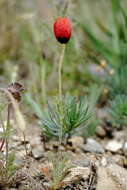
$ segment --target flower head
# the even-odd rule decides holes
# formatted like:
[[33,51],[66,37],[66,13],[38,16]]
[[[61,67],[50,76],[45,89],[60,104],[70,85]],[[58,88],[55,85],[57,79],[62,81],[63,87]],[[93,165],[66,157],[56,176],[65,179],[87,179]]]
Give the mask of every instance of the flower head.
[[9,86],[8,84],[8,90],[18,102],[19,101],[21,100],[21,93],[24,89],[22,85],[20,83],[16,82],[13,83],[12,82]]
[[63,44],[67,43],[70,39],[72,30],[71,22],[70,21],[67,17],[63,18],[59,17],[59,19],[58,17],[54,24],[54,33],[56,38],[59,42]]

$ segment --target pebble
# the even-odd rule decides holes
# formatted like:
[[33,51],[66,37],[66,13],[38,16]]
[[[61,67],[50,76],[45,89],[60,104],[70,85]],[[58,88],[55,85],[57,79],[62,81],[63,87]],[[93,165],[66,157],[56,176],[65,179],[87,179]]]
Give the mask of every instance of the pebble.
[[34,158],[37,159],[39,159],[43,157],[44,155],[43,149],[42,145],[38,145],[32,149],[32,153]]
[[40,137],[34,137],[34,141],[31,137],[30,139],[30,143],[33,148],[35,146],[41,144],[41,142]]
[[123,146],[123,151],[125,156],[127,156],[127,141],[126,141]]
[[121,155],[114,155],[110,157],[108,157],[108,161],[110,159],[112,163],[114,163],[122,167],[124,167],[125,163],[125,157]]
[[89,158],[88,156],[81,161],[79,162],[81,163],[83,167],[86,167],[90,166],[91,162],[90,156]]
[[109,141],[105,147],[105,149],[112,152],[116,152],[120,150],[120,148],[121,150],[123,146],[123,142],[121,141],[120,141],[113,140]]
[[96,134],[100,137],[105,137],[106,136],[106,132],[104,128],[103,127],[98,125],[96,128]]
[[[107,172],[106,168],[102,167],[99,167],[97,171],[97,188],[96,186],[97,190],[118,190],[118,187],[114,180],[107,174]],[[120,188],[119,190],[121,190]]]
[[63,183],[67,184],[68,183],[74,181],[79,178],[79,177],[84,179],[84,180],[88,178],[90,173],[90,168],[88,167],[83,167],[77,166],[79,167],[75,167],[71,169],[70,168],[70,173],[69,174],[63,181]]
[[16,142],[19,141],[20,141],[19,136],[14,134],[13,135],[11,138],[12,140]]
[[112,134],[115,139],[115,140],[120,141],[121,139],[125,139],[125,138],[127,131],[121,130],[123,131],[114,131]]
[[84,144],[84,139],[81,137],[79,136],[75,136],[73,137],[68,141],[73,142],[71,143],[75,146],[73,147],[79,147]]
[[101,153],[103,154],[105,152],[103,148],[96,140],[89,138],[87,139],[87,143],[82,147],[84,151],[88,152]]
[[107,165],[107,158],[106,157],[102,157],[101,161],[100,162],[103,167]]

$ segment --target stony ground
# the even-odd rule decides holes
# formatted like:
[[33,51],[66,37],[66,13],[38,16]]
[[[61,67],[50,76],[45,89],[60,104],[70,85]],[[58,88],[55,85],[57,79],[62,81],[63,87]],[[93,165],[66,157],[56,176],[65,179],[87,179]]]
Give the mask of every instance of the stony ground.
[[[70,159],[74,166],[74,168],[70,169],[70,172],[63,180],[59,189],[64,190],[103,190],[127,190],[127,140],[126,136],[127,132],[127,128],[120,131],[117,130],[111,133],[113,134],[109,136],[109,130],[105,129],[98,125],[95,137],[86,138],[75,136],[70,139],[66,147],[64,146],[61,147],[62,151],[69,155]],[[46,190],[50,189],[50,183],[48,179],[45,175],[44,169],[50,165],[47,158],[48,151],[44,151],[44,149],[40,129],[32,125],[28,127],[26,135],[27,157],[25,152],[24,145],[23,137],[19,134],[12,135],[10,143],[10,151],[15,153],[15,165],[19,168],[11,180],[11,185],[9,189],[14,190],[27,190],[31,189],[36,190],[42,189]],[[49,151],[56,152],[58,151],[58,143],[54,141],[50,141],[46,145]],[[1,151],[1,156],[4,152],[4,148],[2,153]],[[3,189],[7,189],[9,188],[1,188]]]

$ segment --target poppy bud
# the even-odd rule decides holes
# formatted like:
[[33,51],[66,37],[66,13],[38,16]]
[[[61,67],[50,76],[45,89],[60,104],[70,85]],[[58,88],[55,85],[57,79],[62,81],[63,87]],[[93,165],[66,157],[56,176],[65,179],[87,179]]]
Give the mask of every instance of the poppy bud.
[[56,38],[60,43],[64,44],[68,42],[70,40],[71,34],[72,29],[70,20],[67,18],[61,18],[61,17],[57,19],[54,24],[54,33]]

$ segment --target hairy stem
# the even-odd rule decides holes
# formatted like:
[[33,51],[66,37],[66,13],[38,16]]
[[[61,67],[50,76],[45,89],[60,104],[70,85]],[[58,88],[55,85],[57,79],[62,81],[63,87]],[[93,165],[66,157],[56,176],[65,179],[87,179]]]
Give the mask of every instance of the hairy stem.
[[6,156],[6,181],[8,181],[8,158],[9,152],[8,154],[9,149],[8,144],[9,146],[9,142],[10,128],[10,118],[11,108],[11,104],[8,105],[7,116],[7,121],[6,134],[6,154],[5,152]]
[[59,65],[58,71],[59,79],[59,100],[62,101],[62,65],[64,58],[65,51],[65,47],[66,47],[64,43],[62,46],[62,51],[60,56]]
[[62,129],[63,125],[62,127],[63,119],[63,109],[62,94],[62,66],[64,58],[66,45],[64,43],[62,46],[62,51],[60,56],[59,65],[58,71],[59,79],[59,103],[61,112],[60,125],[60,129],[59,140],[60,146],[59,149],[61,147],[62,139]]
[[[5,128],[2,116],[1,111],[0,113],[0,117],[2,128],[5,135],[6,128],[5,130]],[[5,139],[2,139],[2,142],[0,147],[0,151],[2,151],[3,145],[4,147]]]
[[2,88],[0,88],[0,91],[5,93],[8,97],[9,98],[14,109],[16,120],[19,126],[20,130],[24,132],[26,128],[26,124],[23,116],[20,111],[19,106],[17,102],[14,98],[12,94],[6,89]]
[[45,82],[46,78],[46,69],[45,62],[44,62],[42,63],[41,64],[41,76],[42,82],[41,80],[42,84],[42,92],[43,102],[45,105],[46,101],[46,80]]

